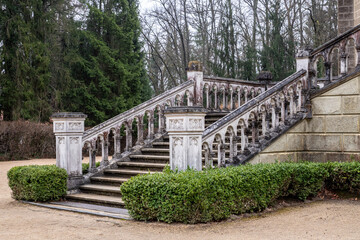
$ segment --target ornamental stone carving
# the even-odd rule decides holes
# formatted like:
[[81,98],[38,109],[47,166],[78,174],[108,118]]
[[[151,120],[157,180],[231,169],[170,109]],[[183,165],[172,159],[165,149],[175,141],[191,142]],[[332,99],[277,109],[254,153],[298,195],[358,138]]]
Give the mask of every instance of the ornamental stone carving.
[[170,119],[169,122],[169,129],[177,130],[181,130],[184,129],[184,120],[182,119]]
[[191,119],[190,117],[189,122],[189,129],[202,129],[203,127],[203,119]]
[[70,137],[70,144],[79,144],[79,137]]
[[64,144],[65,142],[65,137],[58,137],[58,140],[59,144]]
[[55,126],[55,130],[59,131],[64,130],[64,123],[56,123]]
[[70,122],[69,125],[69,130],[81,130],[82,128],[82,123],[80,122]]

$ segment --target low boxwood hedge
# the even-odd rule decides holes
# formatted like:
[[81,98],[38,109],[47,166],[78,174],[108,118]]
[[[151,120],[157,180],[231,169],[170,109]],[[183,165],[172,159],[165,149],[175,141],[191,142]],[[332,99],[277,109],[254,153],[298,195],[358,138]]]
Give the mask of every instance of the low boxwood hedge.
[[41,166],[35,165],[29,166],[22,166],[14,167],[9,170],[7,174],[13,198],[18,200],[37,201],[43,201],[58,200],[65,196],[67,188],[67,173],[65,169],[59,168],[54,165],[45,165]]
[[216,221],[228,218],[232,214],[239,214],[247,212],[261,211],[279,197],[289,196],[304,200],[317,194],[325,185],[335,189],[344,189],[355,192],[359,192],[360,186],[360,163],[299,163],[258,164],[199,171],[189,170],[181,172],[167,170],[161,173],[143,175],[132,178],[121,186],[122,197],[131,216],[135,219],[149,221],[154,220],[168,222],[177,222],[192,223]]

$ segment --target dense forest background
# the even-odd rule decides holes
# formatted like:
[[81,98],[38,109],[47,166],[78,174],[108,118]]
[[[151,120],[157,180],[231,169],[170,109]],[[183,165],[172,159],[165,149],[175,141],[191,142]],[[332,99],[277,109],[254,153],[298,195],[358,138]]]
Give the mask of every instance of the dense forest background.
[[199,60],[203,63],[205,74],[249,80],[255,80],[257,73],[262,70],[270,70],[277,82],[295,71],[295,53],[298,48],[314,48],[337,34],[337,0],[155,0],[151,7],[140,14],[138,0],[0,0],[0,109],[3,113],[4,119],[9,121],[21,119],[46,122],[52,113],[58,111],[80,111],[88,114],[87,125],[99,123],[185,81],[187,63],[191,60]]

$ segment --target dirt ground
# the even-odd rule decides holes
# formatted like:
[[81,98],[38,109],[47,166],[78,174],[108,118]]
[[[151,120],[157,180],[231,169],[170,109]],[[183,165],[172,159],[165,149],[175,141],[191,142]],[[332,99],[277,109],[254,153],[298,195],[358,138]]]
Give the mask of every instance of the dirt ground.
[[175,239],[272,239],[360,239],[360,201],[342,200],[326,200],[303,204],[293,207],[286,207],[279,210],[254,217],[238,217],[225,221],[216,223],[193,225],[154,223],[147,223],[112,219],[38,207],[17,202],[11,198],[11,193],[8,187],[6,174],[9,169],[14,166],[36,164],[41,165],[55,163],[55,159],[40,159],[40,160],[0,162],[0,240],[21,239],[70,239],[74,240],[81,239],[164,239],[168,240]]

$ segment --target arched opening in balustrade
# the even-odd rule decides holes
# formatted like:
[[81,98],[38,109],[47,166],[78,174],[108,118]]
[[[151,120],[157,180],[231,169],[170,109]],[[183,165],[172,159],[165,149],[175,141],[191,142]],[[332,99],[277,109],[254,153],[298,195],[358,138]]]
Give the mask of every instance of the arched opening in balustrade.
[[220,90],[219,95],[218,93],[219,97],[219,109],[221,110],[225,110],[226,106],[226,91],[225,87],[221,87]]
[[268,112],[270,120],[269,125],[269,129],[273,129],[272,130],[276,128],[277,126],[278,116],[276,112],[276,99],[274,98],[272,98],[270,103],[269,110],[269,114]]
[[178,106],[182,106],[182,97],[180,95],[176,95],[174,103],[174,105],[178,107]]
[[203,92],[202,90],[203,96],[203,106],[208,109],[209,107],[210,109],[210,88],[209,84],[206,83],[203,88]]
[[337,79],[339,77],[340,73],[340,52],[338,47],[334,47],[331,52],[330,54],[331,68],[331,76],[330,80]]
[[246,129],[247,127],[244,119],[240,119],[238,122],[237,127],[237,135],[239,139],[237,142],[237,152],[239,153],[243,153],[246,148],[247,150],[248,144],[248,139],[246,135],[245,136]]
[[256,92],[256,97],[260,95],[262,92],[261,88],[258,88]]
[[219,106],[218,101],[219,96],[218,95],[218,89],[217,85],[214,84],[211,89],[210,105],[210,109],[211,108],[215,110],[217,110]]
[[207,142],[204,142],[202,145],[202,165],[206,167],[204,168],[209,168],[213,167],[213,160],[211,154],[211,150]]
[[228,160],[232,161],[232,160],[235,155],[233,155],[237,152],[237,148],[236,141],[234,141],[235,135],[236,137],[234,130],[230,125],[227,129],[225,136],[224,148],[225,154],[225,159]]
[[223,141],[220,134],[217,134],[214,138],[214,140],[212,144],[212,152],[214,153],[213,164],[214,164],[220,167],[222,163],[221,161],[224,157],[224,148]]
[[251,112],[248,119],[248,131],[244,134],[247,134],[248,138],[250,144],[253,145],[257,144],[259,141],[259,124],[258,117],[256,112]]
[[353,72],[357,64],[356,59],[357,61],[357,52],[355,46],[355,42],[353,38],[347,40],[346,45],[347,63],[347,73],[349,73]]
[[315,76],[319,79],[325,79],[326,75],[325,60],[325,58],[321,55],[319,55],[315,60],[314,64],[314,68],[316,72],[316,74]]
[[166,109],[172,107],[172,103],[171,100],[167,100],[164,105],[164,109]]
[[152,140],[154,137],[154,111],[148,111],[150,110],[146,111],[143,117],[143,132],[144,140]]

